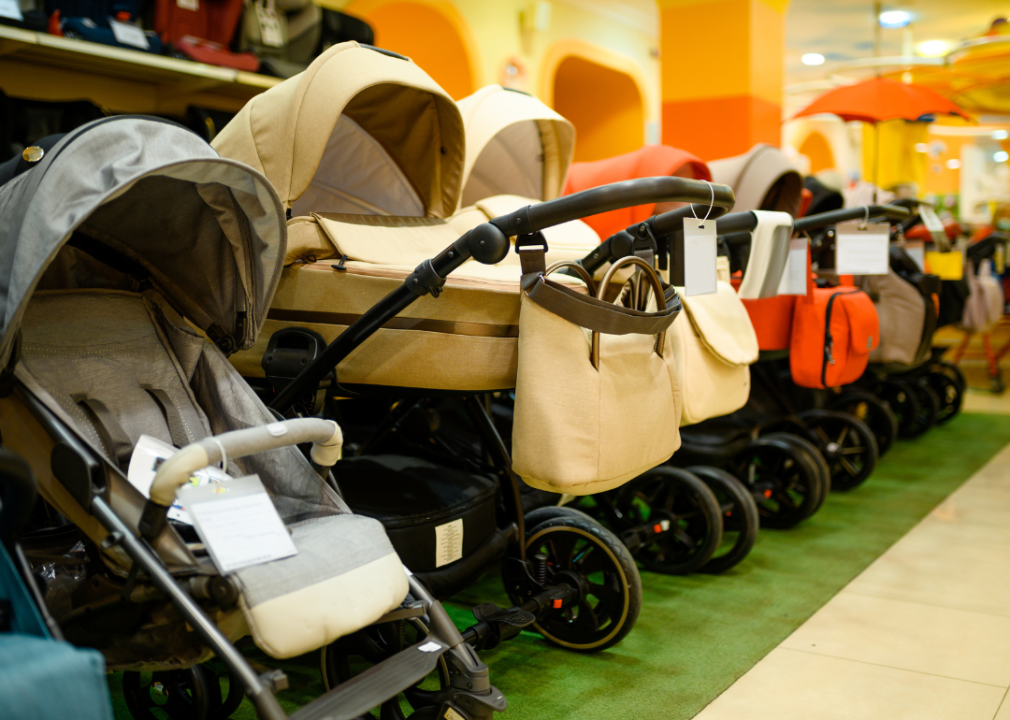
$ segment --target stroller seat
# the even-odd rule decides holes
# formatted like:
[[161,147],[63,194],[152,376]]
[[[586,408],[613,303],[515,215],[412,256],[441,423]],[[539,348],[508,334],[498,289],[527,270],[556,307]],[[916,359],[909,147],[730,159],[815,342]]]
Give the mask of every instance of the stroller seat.
[[[49,394],[79,432],[125,469],[138,439],[145,433],[179,448],[226,429],[208,417],[219,410],[192,390],[208,379],[198,370],[203,339],[183,325],[172,322],[170,309],[160,307],[157,295],[94,289],[38,291],[28,306],[22,328],[22,361],[19,372],[35,392]],[[271,498],[291,532],[298,555],[241,569],[232,574],[240,589],[239,605],[257,645],[274,657],[289,657],[310,651],[373,622],[381,613],[398,606],[406,593],[406,576],[379,522],[335,508],[320,485],[313,489],[292,487],[290,496],[274,491]],[[236,475],[248,475],[242,461],[235,461]]]

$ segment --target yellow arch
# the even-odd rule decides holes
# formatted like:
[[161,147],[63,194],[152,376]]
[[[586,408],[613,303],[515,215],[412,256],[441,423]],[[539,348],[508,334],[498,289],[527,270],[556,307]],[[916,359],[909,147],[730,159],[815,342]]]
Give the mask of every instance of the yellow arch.
[[817,130],[811,130],[796,147],[799,153],[807,156],[810,161],[810,175],[826,169],[835,169],[837,166],[833,148],[824,134]]
[[[480,58],[479,47],[470,27],[453,4],[447,0],[353,0],[341,10],[367,20],[389,5],[409,5],[430,10],[445,20],[460,42],[466,59],[470,82],[464,83],[457,77],[439,79],[440,69],[436,61],[428,63],[430,67],[425,67],[424,55],[429,52],[433,52],[437,55],[439,48],[426,41],[424,33],[414,28],[418,43],[413,53],[409,49],[387,48],[409,56],[418,61],[418,65],[432,76],[435,81],[444,85],[448,93],[458,100],[486,84],[483,77],[483,68]],[[378,31],[376,40],[381,43],[382,39]]]

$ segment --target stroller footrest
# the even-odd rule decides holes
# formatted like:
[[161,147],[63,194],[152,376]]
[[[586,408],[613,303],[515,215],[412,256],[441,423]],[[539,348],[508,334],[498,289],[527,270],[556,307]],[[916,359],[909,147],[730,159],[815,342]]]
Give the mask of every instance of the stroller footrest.
[[498,623],[521,628],[532,624],[537,619],[534,614],[516,607],[504,609],[491,602],[487,602],[473,608],[473,615],[478,621],[490,623]]

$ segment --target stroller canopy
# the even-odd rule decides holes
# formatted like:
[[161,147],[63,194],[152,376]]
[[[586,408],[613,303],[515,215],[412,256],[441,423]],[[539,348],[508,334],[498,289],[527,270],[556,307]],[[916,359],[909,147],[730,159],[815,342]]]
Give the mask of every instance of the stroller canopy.
[[575,130],[572,124],[533,96],[491,84],[458,102],[466,133],[466,157],[463,175],[462,206],[470,206],[483,199],[498,195],[510,195],[546,201],[562,195],[564,179],[574,154]]
[[410,60],[348,42],[335,45],[315,59],[306,70],[250,100],[212,143],[222,155],[245,162],[265,174],[278,190],[285,208],[297,217],[317,213],[446,217],[456,210],[461,184],[465,145],[462,121],[454,101],[426,74]]
[[[699,158],[683,150],[661,145],[647,145],[633,152],[600,161],[576,163],[572,165],[563,193],[568,194],[614,182],[645,177],[674,176],[705,180],[712,180],[709,168]],[[602,241],[632,224],[646,219],[654,215],[657,207],[653,204],[612,211],[585,218],[586,222],[596,231]]]
[[804,178],[804,187],[812,193],[812,199],[805,215],[814,215],[830,211],[842,209],[844,205],[844,198],[840,192],[829,186],[816,177],[810,176]]
[[737,195],[734,211],[765,210],[786,212],[795,217],[799,213],[803,187],[802,178],[784,153],[780,149],[767,145],[759,144],[743,155],[709,162],[713,181],[729,185]]
[[[285,249],[284,215],[278,199],[265,177],[236,162],[218,157],[204,141],[185,128],[163,120],[127,116],[94,121],[67,135],[30,170],[10,180],[0,191],[0,326],[0,366],[7,366],[26,306],[36,288],[115,287],[127,277],[137,290],[149,282],[182,314],[204,330],[225,349],[251,346],[260,330],[280,276]],[[93,257],[120,273],[115,277],[90,267],[83,256]],[[84,252],[75,261],[59,253],[68,242]]]

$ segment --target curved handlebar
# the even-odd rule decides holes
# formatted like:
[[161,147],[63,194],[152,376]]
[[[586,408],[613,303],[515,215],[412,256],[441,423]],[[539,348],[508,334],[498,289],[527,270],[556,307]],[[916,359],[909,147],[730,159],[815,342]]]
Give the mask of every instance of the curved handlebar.
[[[705,204],[694,204],[668,212],[652,217],[653,230],[658,234],[663,235],[682,230],[684,220],[695,217],[703,220],[707,214],[710,219],[718,219],[726,215],[729,208],[718,206],[711,207],[711,212],[709,212],[710,205]],[[634,226],[629,226],[627,232],[633,232]]]
[[876,218],[883,218],[891,222],[898,222],[908,218],[910,213],[908,209],[892,204],[878,205],[860,206],[827,212],[799,219],[794,222],[794,232],[807,232],[819,229],[842,222],[853,220],[860,220],[867,217],[872,220]]

